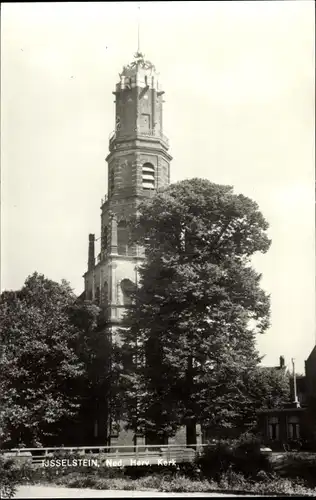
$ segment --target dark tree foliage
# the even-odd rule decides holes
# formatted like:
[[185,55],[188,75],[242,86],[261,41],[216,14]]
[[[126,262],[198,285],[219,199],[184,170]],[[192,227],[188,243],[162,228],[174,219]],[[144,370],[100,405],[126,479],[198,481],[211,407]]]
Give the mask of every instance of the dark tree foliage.
[[289,372],[285,370],[272,367],[259,366],[255,370],[248,374],[246,381],[248,387],[249,395],[253,402],[252,408],[261,409],[281,408],[285,402],[290,402],[290,390],[291,378]]
[[145,247],[146,260],[139,270],[140,284],[134,298],[134,306],[125,318],[128,328],[121,331],[124,363],[127,369],[121,381],[127,396],[126,412],[131,427],[163,441],[168,436],[173,435],[179,425],[187,424],[187,439],[194,444],[195,438],[195,424],[199,421],[205,428],[224,429],[241,423],[245,415],[244,409],[251,399],[245,385],[245,376],[256,369],[260,359],[255,347],[255,336],[265,331],[269,324],[269,297],[260,287],[261,275],[251,267],[251,257],[257,252],[266,253],[271,243],[266,233],[268,225],[255,202],[240,194],[234,194],[232,187],[213,184],[204,179],[191,179],[171,185],[140,205],[138,219],[132,223],[133,239]]
[[65,444],[85,408],[92,416],[97,401],[104,393],[108,384],[106,377],[106,363],[108,352],[105,336],[98,333],[99,308],[88,302],[79,302],[65,281],[59,284],[35,273],[26,280],[21,290],[14,292],[3,292],[0,298],[0,329],[1,345],[0,368],[0,426],[2,446],[37,446],[49,443]]

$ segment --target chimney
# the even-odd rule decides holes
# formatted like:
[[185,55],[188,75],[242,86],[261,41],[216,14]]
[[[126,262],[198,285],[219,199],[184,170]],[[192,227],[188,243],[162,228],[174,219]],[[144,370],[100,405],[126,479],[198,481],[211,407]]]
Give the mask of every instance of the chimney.
[[280,359],[279,364],[279,365],[281,369],[285,367],[285,360],[284,356],[280,356],[279,361]]
[[93,270],[95,266],[95,235],[93,234],[89,234],[89,239],[88,258],[88,271]]

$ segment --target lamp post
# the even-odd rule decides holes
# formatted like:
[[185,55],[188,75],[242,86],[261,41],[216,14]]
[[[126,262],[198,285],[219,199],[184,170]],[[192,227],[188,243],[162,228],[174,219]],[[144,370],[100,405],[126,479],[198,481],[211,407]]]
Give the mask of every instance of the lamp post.
[[292,362],[293,378],[293,384],[294,398],[294,402],[298,407],[299,405],[299,403],[297,395],[297,386],[296,379],[295,364],[295,360],[296,359],[292,358]]
[[[137,453],[137,443],[138,423],[138,396],[136,392],[135,418],[134,443],[135,449],[133,450]],[[138,347],[137,344],[137,333],[136,331],[135,338],[135,370],[137,374],[138,368],[138,355],[137,351]],[[138,284],[138,271],[137,264],[134,269],[135,269],[135,290],[137,290]],[[137,297],[135,306],[137,307]]]

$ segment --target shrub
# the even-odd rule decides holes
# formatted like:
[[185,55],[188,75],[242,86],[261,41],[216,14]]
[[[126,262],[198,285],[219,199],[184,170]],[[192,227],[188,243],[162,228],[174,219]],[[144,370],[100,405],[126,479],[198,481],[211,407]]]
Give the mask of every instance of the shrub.
[[219,484],[220,489],[229,490],[236,490],[247,488],[247,482],[244,476],[240,473],[236,472],[230,468],[224,473],[222,475],[218,484]]
[[304,481],[308,486],[312,487],[316,487],[316,455],[312,453],[299,453],[291,452],[283,455],[281,459],[276,463],[274,467],[279,476],[293,480],[299,479]]
[[196,464],[200,469],[204,477],[214,479],[215,481],[219,481],[222,474],[224,473],[232,466],[234,458],[233,455],[233,449],[227,442],[223,441],[219,441],[215,446],[211,445],[204,448],[202,455],[196,459]]
[[56,484],[76,488],[92,488],[102,490],[143,490],[148,491],[152,489],[167,492],[201,492],[235,491],[241,493],[265,494],[308,495],[313,496],[315,490],[308,490],[304,485],[297,482],[275,476],[264,476],[261,481],[252,481],[245,478],[242,474],[236,473],[231,469],[222,475],[221,480],[217,482],[205,479],[200,481],[193,480],[180,474],[172,476],[153,475],[135,479],[121,477],[111,478],[99,477],[97,474],[93,475],[85,475],[75,472],[60,477],[53,482]]
[[31,480],[32,472],[30,461],[24,458],[9,458],[4,456],[3,453],[0,453],[0,498],[12,498],[15,494],[18,485],[25,483]]
[[[32,482],[49,483],[81,488],[141,490],[157,489],[161,491],[176,492],[197,492],[226,490],[262,494],[311,494],[307,487],[316,487],[316,455],[309,453],[286,453],[273,466],[269,459],[260,455],[258,451],[257,441],[245,436],[240,440],[233,442],[222,441],[215,446],[206,447],[202,456],[197,459],[194,464],[180,463],[176,466],[162,466],[127,467],[121,468],[101,466],[107,455],[85,455],[85,458],[97,458],[101,467],[45,467],[41,464],[32,467],[29,459],[15,457],[9,458],[0,455],[0,476],[1,498],[12,498],[16,490],[17,485]],[[45,458],[83,458],[83,455],[64,453]]]
[[217,485],[206,480],[198,481],[194,481],[184,476],[181,476],[172,478],[167,482],[163,477],[159,486],[159,491],[170,492],[204,492],[211,491],[215,489],[218,489],[218,485]]
[[137,487],[141,488],[142,489],[159,489],[162,480],[161,476],[157,475],[149,475],[151,476],[146,476],[141,478],[137,483]]
[[61,477],[54,483],[56,484],[66,486],[72,488],[91,488],[109,490],[107,489],[116,490],[157,489],[161,481],[161,478],[153,476],[149,476],[139,479],[133,480],[129,478],[101,478],[97,476],[84,476],[81,474],[74,473]]
[[256,494],[262,494],[266,495],[268,494],[290,495],[294,495],[315,496],[315,491],[307,488],[302,484],[298,482],[294,482],[288,479],[278,477],[274,477],[269,479],[269,481],[260,483],[261,482],[254,482],[247,486],[247,491]]
[[233,442],[233,446],[236,451],[242,452],[246,454],[250,453],[251,454],[256,454],[260,453],[260,447],[262,443],[260,438],[254,434],[248,432],[243,434],[237,439]]
[[205,477],[214,479],[219,482],[225,473],[229,471],[238,474],[242,474],[247,478],[256,478],[260,470],[267,474],[271,474],[273,470],[270,458],[260,453],[260,440],[253,436],[246,435],[240,439],[231,443],[224,441],[218,442],[216,446],[211,445],[204,448],[202,456],[197,459],[196,463],[201,469],[202,473]]

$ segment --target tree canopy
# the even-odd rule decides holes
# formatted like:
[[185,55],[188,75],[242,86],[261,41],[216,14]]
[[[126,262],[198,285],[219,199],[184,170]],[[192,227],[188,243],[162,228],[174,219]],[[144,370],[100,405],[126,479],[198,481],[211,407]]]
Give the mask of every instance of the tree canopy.
[[171,185],[140,205],[138,217],[131,224],[134,241],[144,246],[146,258],[139,270],[140,284],[134,298],[135,305],[126,316],[127,329],[122,331],[127,371],[123,378],[129,399],[127,413],[131,426],[154,436],[172,435],[180,424],[187,424],[187,440],[195,441],[195,423],[200,422],[204,427],[217,428],[230,427],[238,422],[249,400],[244,381],[246,374],[255,369],[261,359],[255,347],[255,335],[265,331],[269,325],[269,297],[260,287],[261,275],[251,266],[251,257],[257,252],[266,253],[271,243],[267,235],[268,224],[254,201],[240,194],[234,194],[231,186],[217,185],[202,179],[191,179]]
[[66,281],[59,284],[35,273],[27,279],[21,290],[1,293],[0,300],[0,439],[2,445],[13,446],[22,445],[35,446],[64,433],[68,438],[73,430],[76,444],[80,438],[74,431],[76,422],[85,421],[92,428],[95,420],[103,430],[102,441],[106,438],[107,419],[111,413],[115,421],[120,415],[134,431],[147,435],[149,441],[165,441],[181,426],[186,424],[188,444],[195,444],[197,422],[206,430],[221,432],[237,427],[243,430],[254,422],[256,410],[282,404],[288,397],[287,379],[282,374],[259,369],[260,357],[256,349],[256,335],[264,333],[269,326],[270,298],[260,285],[261,275],[252,266],[251,258],[257,252],[266,253],[271,243],[267,235],[268,225],[255,202],[240,194],[234,194],[232,187],[217,185],[200,178],[180,182],[163,189],[140,205],[137,218],[131,221],[132,240],[145,248],[145,259],[139,270],[139,285],[132,295],[133,303],[120,330],[120,344],[112,346],[105,332],[107,317],[90,301],[78,301]]
[[52,435],[58,435],[67,421],[73,421],[86,400],[91,398],[91,385],[95,392],[101,383],[96,374],[98,367],[94,362],[98,356],[93,334],[97,325],[98,308],[92,304],[79,304],[69,285],[64,281],[60,284],[50,280],[39,274],[35,273],[27,278],[21,290],[5,292],[0,295],[0,331],[1,345],[0,368],[0,428],[2,445],[11,446],[36,446],[41,444]]
[[291,378],[290,374],[287,370],[274,367],[258,366],[255,370],[249,373],[246,382],[248,389],[249,398],[252,403],[247,410],[268,409],[279,408],[283,406],[285,402],[290,402],[290,398]]

